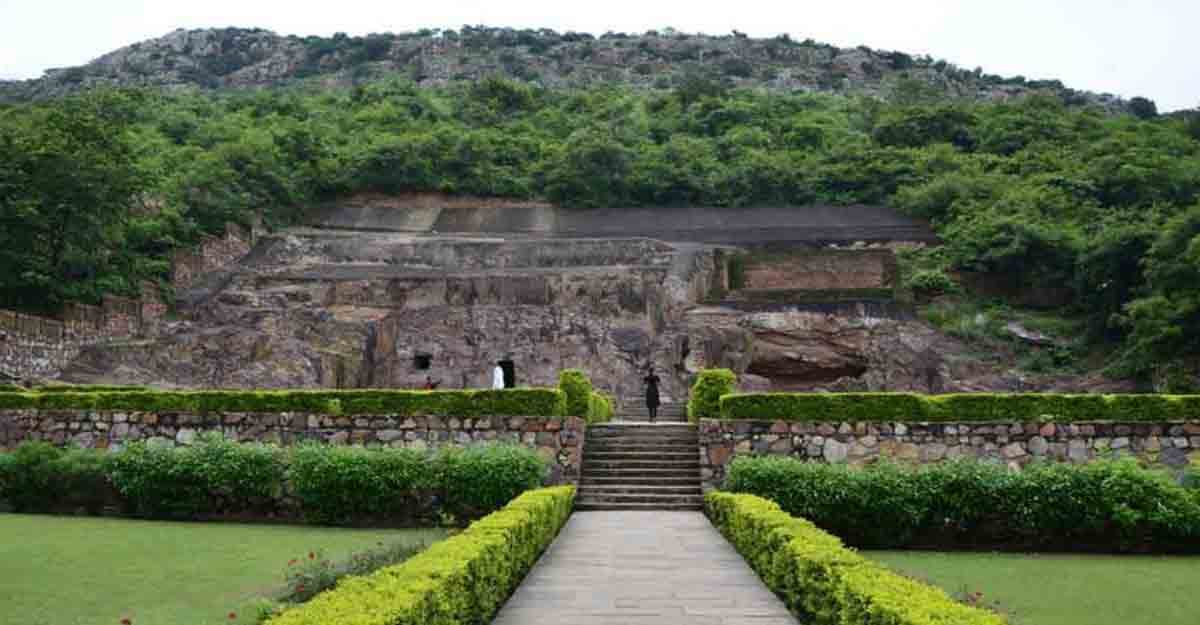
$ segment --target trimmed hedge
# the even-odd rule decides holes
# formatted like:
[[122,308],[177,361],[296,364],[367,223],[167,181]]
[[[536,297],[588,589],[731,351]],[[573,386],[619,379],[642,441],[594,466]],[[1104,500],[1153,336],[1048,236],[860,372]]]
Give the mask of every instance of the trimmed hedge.
[[1200,418],[1200,395],[1079,395],[1053,394],[956,394],[932,396],[908,393],[765,393],[761,394],[725,394],[720,399],[719,418],[737,420],[827,421],[832,422],[863,421],[907,422],[983,422],[1164,421]]
[[266,625],[326,625],[332,623],[352,623],[356,625],[460,625],[470,623],[488,623],[518,585],[543,551],[550,545],[571,513],[575,492],[574,487],[565,486],[525,492],[502,509],[474,523],[462,533],[440,542],[402,564],[382,569],[370,575],[345,579],[333,589],[268,621]]
[[736,385],[736,376],[730,369],[706,369],[701,371],[691,391],[688,403],[688,415],[690,420],[694,422],[702,418],[717,418],[720,414],[720,403],[723,396],[734,392]]
[[132,385],[85,385],[55,384],[35,387],[29,392],[46,393],[63,393],[67,392],[78,393],[119,392],[129,392],[144,391],[151,390],[147,387]]
[[895,573],[843,546],[838,538],[821,530],[808,521],[790,516],[774,503],[755,496],[713,492],[705,497],[706,510],[713,523],[730,541],[769,587],[781,597],[801,622],[824,625],[1002,625],[1007,622],[1002,616],[958,603],[941,590]]
[[565,394],[559,389],[506,389],[498,390],[402,391],[398,390],[194,391],[160,391],[17,393],[0,393],[0,409],[60,409],[198,412],[296,412],[340,415],[373,414],[473,417],[478,416],[523,416],[556,417],[566,414]]
[[589,413],[590,398],[593,388],[591,381],[583,371],[576,369],[567,369],[560,372],[559,377],[559,389],[564,393],[566,405],[565,414],[572,416],[585,416]]
[[587,415],[587,420],[588,424],[592,424],[605,423],[611,420],[614,414],[612,400],[607,396],[598,392],[592,392],[589,396],[589,403]]
[[0,453],[0,497],[21,512],[73,512],[81,507],[94,514],[110,503],[131,514],[157,518],[274,517],[284,515],[322,524],[407,524],[442,511],[461,519],[476,518],[497,509],[522,492],[541,485],[547,473],[546,462],[533,450],[513,445],[482,445],[463,448],[448,447],[429,452],[408,449],[329,446],[313,443],[285,449],[270,445],[234,443],[210,432],[188,447],[171,447],[138,441],[119,451],[61,449],[44,442],[26,442],[11,453]]
[[1034,464],[1016,473],[1003,465],[969,460],[951,461],[912,468],[884,462],[863,468],[805,462],[792,458],[763,456],[735,458],[723,486],[728,491],[755,495],[775,501],[788,513],[801,516],[860,548],[936,547],[941,548],[1125,552],[1200,552],[1200,497],[1161,473],[1141,468],[1132,458],[1077,465],[1058,463]]

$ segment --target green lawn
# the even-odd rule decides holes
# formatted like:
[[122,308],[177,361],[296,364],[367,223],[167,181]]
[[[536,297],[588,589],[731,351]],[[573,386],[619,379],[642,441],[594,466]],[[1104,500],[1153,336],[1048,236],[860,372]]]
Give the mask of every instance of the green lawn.
[[228,612],[243,610],[252,599],[279,590],[288,560],[321,548],[329,558],[340,559],[382,541],[419,540],[431,542],[443,536],[440,530],[357,530],[288,526],[151,522],[129,520],[0,514],[0,623],[18,625],[116,625],[127,616],[136,625],[190,625],[229,624]]
[[1200,622],[1200,557],[1164,557],[903,552],[865,552],[868,556],[908,575],[936,584],[958,597],[965,592],[982,592],[985,605],[998,604],[1014,623],[1021,625],[1195,625]]

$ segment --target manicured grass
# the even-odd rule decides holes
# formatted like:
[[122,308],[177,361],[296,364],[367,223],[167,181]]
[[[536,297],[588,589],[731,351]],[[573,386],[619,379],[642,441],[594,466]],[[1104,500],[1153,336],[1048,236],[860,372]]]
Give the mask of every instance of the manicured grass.
[[864,553],[900,572],[938,585],[960,599],[964,593],[982,592],[982,603],[989,607],[997,606],[1017,625],[1194,625],[1200,621],[1200,557],[1169,557],[898,552],[873,552]]
[[[292,526],[150,522],[133,520],[0,514],[0,623],[28,625],[117,625],[122,618],[130,617],[134,625],[192,625],[229,624],[228,613],[243,611],[253,599],[280,591],[288,559],[306,556],[309,551],[320,549],[337,561],[382,541],[390,544],[403,540],[433,542],[444,535],[440,530],[358,530]],[[250,622],[250,614],[239,613],[238,623]]]

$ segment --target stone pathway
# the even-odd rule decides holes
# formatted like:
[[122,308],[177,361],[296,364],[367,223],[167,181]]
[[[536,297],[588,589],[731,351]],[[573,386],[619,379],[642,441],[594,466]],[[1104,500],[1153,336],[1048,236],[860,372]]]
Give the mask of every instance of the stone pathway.
[[797,625],[782,602],[767,589],[736,551],[699,511],[580,511],[574,513],[560,534],[494,620],[492,625]]

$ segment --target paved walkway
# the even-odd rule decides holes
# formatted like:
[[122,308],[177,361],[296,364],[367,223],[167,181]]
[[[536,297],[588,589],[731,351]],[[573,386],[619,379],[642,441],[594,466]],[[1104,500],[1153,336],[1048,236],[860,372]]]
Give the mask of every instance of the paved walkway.
[[575,512],[560,534],[495,619],[492,625],[797,625],[782,602],[767,589],[736,551],[700,512],[638,511]]

